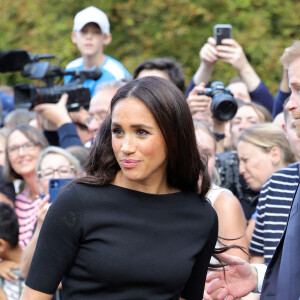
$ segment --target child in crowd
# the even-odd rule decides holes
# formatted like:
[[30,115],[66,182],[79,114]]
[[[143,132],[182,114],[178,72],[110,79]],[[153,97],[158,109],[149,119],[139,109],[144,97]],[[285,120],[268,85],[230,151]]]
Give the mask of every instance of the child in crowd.
[[[13,268],[19,265],[21,257],[22,251],[20,246],[18,243],[19,228],[18,221],[17,217],[12,207],[6,203],[1,202],[0,205],[0,256],[1,262],[4,268],[4,262],[9,268]],[[3,299],[16,300],[20,298],[24,284],[24,282],[20,279],[15,279],[18,277],[13,273],[19,270],[12,270],[7,274],[6,278],[0,277],[0,298]]]
[[[81,54],[81,57],[72,61],[66,66],[66,70],[71,71],[88,69],[94,66],[100,67],[102,74],[98,80],[89,79],[84,82],[84,86],[90,89],[91,97],[95,94],[94,90],[96,85],[101,82],[116,80],[120,80],[131,76],[126,69],[120,62],[104,53],[103,50],[104,46],[110,44],[112,37],[110,33],[110,24],[107,15],[102,11],[94,6],[90,6],[78,12],[75,17],[72,35],[72,41],[77,47]],[[69,83],[73,76],[69,75],[65,77],[65,82]]]

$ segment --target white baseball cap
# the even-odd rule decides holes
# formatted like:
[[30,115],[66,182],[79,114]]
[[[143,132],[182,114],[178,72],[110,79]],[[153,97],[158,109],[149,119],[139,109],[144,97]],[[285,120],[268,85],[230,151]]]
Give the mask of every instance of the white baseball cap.
[[100,28],[103,34],[107,34],[110,33],[110,24],[107,15],[101,10],[93,6],[90,6],[80,11],[75,15],[74,20],[73,31],[80,31],[86,24],[91,23],[96,23]]

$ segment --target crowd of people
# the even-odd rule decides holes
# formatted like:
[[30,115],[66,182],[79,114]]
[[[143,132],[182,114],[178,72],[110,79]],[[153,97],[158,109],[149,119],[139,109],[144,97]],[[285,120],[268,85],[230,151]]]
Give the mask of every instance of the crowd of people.
[[[300,146],[300,41],[295,41],[291,47],[285,49],[282,58],[283,76],[274,97],[248,60],[241,45],[235,39],[224,39],[219,46],[211,36],[199,51],[200,62],[187,88],[180,63],[166,57],[149,59],[139,64],[131,75],[119,61],[105,54],[104,47],[111,42],[110,24],[106,13],[91,5],[75,14],[71,38],[81,56],[70,62],[65,69],[72,71],[81,71],[96,66],[100,68],[102,75],[98,80],[88,79],[84,83],[91,96],[89,107],[71,111],[67,108],[68,94],[63,94],[57,103],[42,103],[29,110],[15,107],[13,89],[8,87],[0,87],[1,111],[0,146],[0,299],[45,299],[175,299],[179,300],[218,299],[299,299],[300,292],[297,280],[300,270],[299,264],[293,262],[300,250],[298,196]],[[229,120],[216,115],[212,109],[214,97],[206,92],[210,86],[214,67],[218,61],[231,65],[238,73],[220,93],[232,95],[235,112]],[[56,198],[50,193],[54,179],[69,179]],[[73,79],[69,74],[65,79],[66,84]]]

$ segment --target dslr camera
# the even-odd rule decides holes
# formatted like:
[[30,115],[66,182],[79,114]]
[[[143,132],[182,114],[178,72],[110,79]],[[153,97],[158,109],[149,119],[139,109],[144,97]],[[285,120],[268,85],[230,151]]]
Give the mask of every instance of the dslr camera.
[[213,115],[217,120],[222,121],[227,121],[232,119],[235,115],[237,111],[238,107],[237,103],[229,89],[224,86],[223,82],[219,81],[215,81],[213,82],[212,82],[210,87],[206,88],[206,92],[205,93],[201,92],[199,92],[199,94],[206,95],[212,98],[211,109]]
[[[38,55],[40,54],[31,54],[24,50],[11,50],[6,51],[0,52],[0,72],[4,72],[21,71],[22,76],[32,79],[36,79],[44,83],[43,85],[36,85],[23,83],[14,85],[14,98],[15,106],[19,108],[24,108],[31,109],[35,106],[42,103],[57,103],[61,96],[65,93],[69,94],[67,105],[67,109],[70,111],[77,111],[81,106],[88,109],[91,97],[89,89],[83,86],[83,82],[89,79],[98,80],[102,74],[100,69],[97,66],[90,69],[81,71],[66,71],[63,69],[59,68],[59,62],[56,56],[52,54]],[[72,79],[70,83],[63,85],[58,85],[65,75],[71,75]],[[57,66],[51,65],[49,61],[43,62],[39,61],[43,59],[51,59],[56,57],[57,61]]]

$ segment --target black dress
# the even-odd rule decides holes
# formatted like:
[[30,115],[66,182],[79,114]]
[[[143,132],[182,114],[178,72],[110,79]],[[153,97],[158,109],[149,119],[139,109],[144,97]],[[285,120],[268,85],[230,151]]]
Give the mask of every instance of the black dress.
[[54,293],[60,281],[62,280],[62,299],[107,299],[111,300],[134,299],[178,299],[180,295],[187,299],[202,299],[206,274],[210,258],[216,243],[218,228],[217,216],[214,210],[206,200],[192,193],[179,192],[173,194],[157,195],[144,193],[112,185],[102,186],[93,186],[82,184],[72,184],[63,191],[49,209],[43,225],[29,273],[25,284],[35,290],[50,294]]

